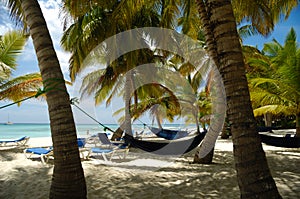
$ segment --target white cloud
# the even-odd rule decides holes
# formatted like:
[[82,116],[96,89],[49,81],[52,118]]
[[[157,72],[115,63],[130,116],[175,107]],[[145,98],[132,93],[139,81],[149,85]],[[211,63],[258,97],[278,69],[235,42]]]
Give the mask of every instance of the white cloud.
[[[61,66],[62,71],[65,77],[65,78],[69,79],[69,61],[70,53],[65,52],[60,46],[60,42],[63,32],[63,20],[60,16],[61,4],[61,0],[40,0],[39,3],[46,21],[48,29],[50,33],[55,50]],[[26,67],[19,68],[22,71],[15,73],[20,75],[20,73],[24,74],[33,72],[38,70],[37,64],[37,60],[32,41],[31,37],[27,43],[25,47],[24,51],[19,58],[19,65],[25,65]],[[15,29],[14,23],[9,17],[9,13],[7,8],[1,2],[0,7],[0,13],[1,11],[0,17],[1,21],[0,22],[0,34],[3,34],[10,30]],[[34,64],[27,64],[31,62]]]
[[57,0],[49,0],[45,1],[39,1],[40,5],[50,33],[56,53],[60,63],[62,71],[66,79],[69,75],[69,64],[68,62],[70,57],[70,53],[65,52],[61,47],[60,45],[60,41],[63,34],[63,21],[62,17],[60,17],[61,8],[61,4],[62,4],[60,0],[56,1]]
[[12,25],[8,12],[9,14],[9,12],[7,8],[3,5],[2,0],[0,3],[0,14],[1,12],[0,17],[0,35],[2,35],[11,30],[14,29],[13,23]]
[[70,53],[65,52],[62,50],[56,50],[56,53],[60,63],[62,71],[65,77],[65,78],[69,80],[70,79],[69,76],[69,63]]
[[[69,66],[68,61],[71,54],[64,52],[60,46],[60,40],[63,33],[62,18],[59,18],[61,6],[61,1],[51,0],[42,1],[38,0],[48,27],[57,56],[61,65],[62,70],[65,77],[68,78],[68,70]],[[14,106],[3,112],[4,111],[0,112],[0,118],[7,118],[7,110],[13,114],[14,112],[15,122],[48,122],[47,106],[45,101],[29,100],[28,102],[22,103],[21,107]],[[37,63],[37,59],[31,37],[27,43],[22,54],[18,57],[18,61],[19,67],[15,74],[16,75],[25,74],[39,71]],[[8,10],[1,1],[0,6],[0,34],[5,33],[10,30],[15,29],[14,22],[10,21]],[[0,102],[1,106],[10,102]],[[22,117],[27,114],[26,118]],[[32,113],[29,117],[29,112]]]

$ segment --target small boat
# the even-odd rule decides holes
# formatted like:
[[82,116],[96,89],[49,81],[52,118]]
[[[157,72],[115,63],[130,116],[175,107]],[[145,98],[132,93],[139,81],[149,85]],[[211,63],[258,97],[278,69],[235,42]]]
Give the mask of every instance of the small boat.
[[9,114],[8,116],[8,121],[4,124],[8,125],[12,125],[13,124],[9,119]]
[[287,134],[284,136],[279,136],[263,134],[260,134],[261,141],[266,144],[269,145],[277,147],[292,148],[299,148],[300,146],[300,137],[291,136],[291,134]]

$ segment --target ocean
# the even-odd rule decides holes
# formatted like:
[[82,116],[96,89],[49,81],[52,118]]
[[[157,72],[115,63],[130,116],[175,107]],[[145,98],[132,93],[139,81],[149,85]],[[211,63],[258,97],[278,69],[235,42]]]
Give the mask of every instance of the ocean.
[[[9,138],[14,138],[12,139],[18,138],[23,136],[27,136],[32,138],[45,137],[51,137],[50,126],[49,124],[39,124],[19,123],[15,123],[10,125],[4,124],[0,124],[0,139]],[[103,127],[98,124],[78,124],[76,125],[77,133],[77,137],[86,137],[87,135],[87,130],[89,133],[89,135],[98,134],[96,133],[107,132],[108,136],[112,134],[109,130],[104,131]],[[143,130],[148,131],[147,127],[146,130],[143,124],[133,124],[132,128],[135,132],[139,132]],[[182,127],[183,128],[183,125],[179,124],[166,124],[168,125],[164,125],[164,127],[169,128],[178,128]],[[104,126],[111,128],[112,130],[116,130],[119,126],[118,124],[105,124]]]

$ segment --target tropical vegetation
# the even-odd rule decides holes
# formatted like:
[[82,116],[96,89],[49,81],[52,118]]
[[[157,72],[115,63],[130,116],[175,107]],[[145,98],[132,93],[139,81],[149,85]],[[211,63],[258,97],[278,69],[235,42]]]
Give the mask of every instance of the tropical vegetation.
[[[167,1],[136,1],[132,0],[116,1],[68,1],[63,1],[67,19],[73,22],[67,29],[62,39],[63,47],[72,53],[70,61],[70,74],[72,81],[83,69],[83,62],[91,50],[107,38],[118,33],[135,28],[148,26],[161,27],[175,29],[178,17],[183,33],[191,35],[193,38],[206,37],[205,47],[217,66],[223,79],[226,93],[228,109],[227,113],[233,137],[234,155],[239,187],[241,192],[241,198],[281,198],[270,172],[264,152],[262,148],[257,130],[250,99],[250,94],[246,77],[245,66],[239,36],[237,32],[237,24],[246,19],[250,22],[251,29],[265,35],[272,30],[276,21],[281,14],[288,14],[293,7],[298,5],[298,1],[252,1],[246,2],[225,0]],[[50,194],[50,198],[86,198],[86,186],[76,141],[76,131],[68,95],[62,74],[42,12],[37,1],[19,1],[7,0],[12,15],[18,20],[22,20],[26,30],[28,28],[34,44],[44,85],[48,105],[55,160]],[[157,54],[152,51],[141,50],[128,53],[113,63],[108,63],[105,69],[96,71],[97,75],[87,77],[88,79],[95,78],[93,82],[99,81],[96,85],[92,85],[85,88],[96,92],[96,100],[102,101],[107,96],[113,97],[114,91],[114,84],[119,77],[124,76],[125,89],[124,93],[126,131],[130,132],[131,116],[130,111],[132,94],[132,87],[127,85],[133,85],[131,69],[139,65],[155,59]],[[164,88],[158,85],[145,87],[133,96],[137,101],[148,98],[143,92],[149,89],[156,91],[159,96]],[[194,163],[204,155],[201,146],[195,155]],[[158,58],[167,59],[170,53],[161,51]],[[275,61],[279,65],[283,64],[279,59]],[[282,70],[279,75],[285,75]],[[136,110],[140,104],[136,103]],[[199,95],[199,99],[204,96]]]
[[41,77],[39,73],[35,73],[23,75],[18,77],[12,77],[12,73],[17,69],[17,60],[18,56],[22,53],[28,37],[21,32],[23,31],[10,31],[0,37],[0,100],[4,100],[17,102],[29,97],[36,95],[37,91],[41,87],[42,83]]
[[83,169],[81,163],[77,141],[76,129],[70,103],[70,98],[66,88],[65,82],[56,53],[42,12],[39,4],[37,0],[27,1],[24,0],[20,1],[9,0],[5,1],[10,9],[10,13],[14,20],[24,26],[24,32],[28,31],[33,41],[34,49],[35,49],[42,78],[48,107],[54,156],[54,166],[49,198],[86,198],[87,192]]
[[[236,32],[236,22],[240,22],[245,19],[251,22],[252,28],[262,34],[266,35],[272,30],[277,19],[282,13],[287,15],[294,6],[298,4],[298,1],[262,2],[253,2],[253,6],[235,1],[213,1],[191,1],[167,1],[161,2],[155,1],[147,2],[135,2],[128,0],[129,1],[111,2],[97,2],[88,5],[84,3],[74,3],[70,1],[65,2],[66,11],[69,11],[74,20],[74,24],[67,30],[64,40],[66,49],[72,51],[71,63],[71,77],[74,78],[76,74],[82,70],[81,63],[90,50],[106,38],[119,32],[140,26],[134,26],[135,19],[141,15],[134,15],[144,9],[149,10],[144,15],[151,13],[156,8],[160,8],[154,12],[156,16],[161,16],[161,21],[157,24],[161,27],[176,27],[171,26],[179,12],[180,3],[182,3],[185,13],[181,21],[187,22],[190,16],[199,16],[206,40],[206,48],[218,67],[224,79],[227,98],[229,99],[228,104],[229,109],[228,116],[231,126],[235,148],[235,154],[238,174],[242,197],[256,197],[261,196],[280,197],[275,184],[270,174],[265,156],[261,146],[259,136],[256,129],[255,121],[251,106],[250,98],[247,81],[246,82],[244,63],[238,36]],[[127,70],[139,63],[134,61],[134,53],[125,60],[130,60],[125,64]],[[251,168],[243,164],[244,161],[239,154],[245,154],[253,163]],[[258,182],[256,178],[253,178],[249,181],[241,176],[246,173],[252,176],[262,176]],[[263,186],[258,186],[263,189],[252,189],[251,186],[258,183],[268,184],[268,189],[264,189]],[[239,147],[241,142],[253,146],[251,151],[244,147]],[[186,34],[191,26],[183,26],[183,30]],[[110,29],[105,29],[105,23],[110,23]],[[75,34],[70,37],[71,33],[80,33],[80,38]],[[109,68],[112,75],[116,70]],[[236,11],[236,19],[234,18],[233,11]],[[125,97],[125,102],[130,99]],[[102,35],[99,33],[100,26]],[[191,12],[192,11],[198,11],[199,13]],[[154,5],[159,5],[155,7],[150,7]],[[130,85],[129,81],[125,84]],[[257,168],[263,168],[258,171]],[[218,12],[218,9],[223,11]]]
[[296,135],[299,136],[300,132],[299,118],[300,112],[300,81],[299,83],[300,75],[300,49],[297,44],[296,34],[293,28],[292,28],[286,37],[284,45],[282,45],[275,39],[270,43],[264,44],[264,48],[261,52],[257,50],[252,55],[252,57],[248,58],[248,63],[252,70],[249,74],[249,85],[251,93],[251,98],[254,108],[254,114],[257,116],[264,114],[279,115],[294,115],[296,119]]

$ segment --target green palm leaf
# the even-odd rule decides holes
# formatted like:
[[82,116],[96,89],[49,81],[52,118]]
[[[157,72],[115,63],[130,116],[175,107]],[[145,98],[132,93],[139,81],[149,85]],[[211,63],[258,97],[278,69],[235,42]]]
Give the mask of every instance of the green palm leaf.
[[[296,39],[296,34],[293,28],[292,28],[286,37],[284,45],[279,44],[279,42],[275,40],[272,42],[265,44],[262,53],[258,56],[254,56],[251,58],[247,58],[249,66],[260,67],[265,67],[270,70],[254,75],[248,75],[249,81],[249,86],[252,103],[255,109],[254,114],[259,115],[266,113],[292,115],[292,114],[296,116],[296,121],[299,121],[300,109],[299,110],[300,104],[300,52]],[[296,123],[296,130],[299,129],[299,123]],[[298,135],[300,132],[297,130]]]
[[12,79],[1,85],[0,86],[0,100],[5,100],[18,101],[28,97],[34,96],[38,91],[39,88],[42,87],[42,79],[40,74],[38,73],[31,73],[33,74],[29,74]]
[[255,117],[263,115],[267,113],[270,113],[274,115],[281,115],[279,114],[287,115],[291,115],[296,114],[295,109],[293,109],[289,107],[281,105],[268,105],[257,108],[253,110],[254,114]]
[[25,44],[28,38],[28,36],[24,36],[22,32],[20,31],[11,31],[1,36],[0,45],[0,74],[2,73],[1,77],[2,75],[3,77],[3,73],[7,74],[9,76],[12,70],[16,69],[17,63],[17,56],[23,51],[24,47]]

